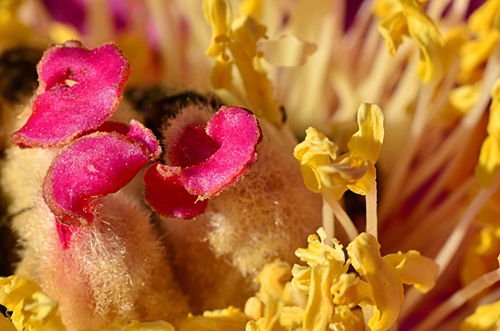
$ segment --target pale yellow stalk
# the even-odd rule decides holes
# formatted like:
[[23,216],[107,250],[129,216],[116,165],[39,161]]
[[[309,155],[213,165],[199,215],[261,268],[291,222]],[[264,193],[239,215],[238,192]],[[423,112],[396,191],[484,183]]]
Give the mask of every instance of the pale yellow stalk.
[[499,268],[482,276],[467,286],[456,292],[447,300],[436,309],[433,310],[422,323],[420,323],[414,331],[419,331],[432,330],[445,318],[451,313],[461,307],[462,305],[473,297],[500,280],[500,268]]
[[357,229],[350,218],[333,195],[329,190],[325,190],[321,192],[324,198],[330,206],[333,212],[337,218],[344,229],[348,237],[349,241],[353,241],[357,237],[359,233]]

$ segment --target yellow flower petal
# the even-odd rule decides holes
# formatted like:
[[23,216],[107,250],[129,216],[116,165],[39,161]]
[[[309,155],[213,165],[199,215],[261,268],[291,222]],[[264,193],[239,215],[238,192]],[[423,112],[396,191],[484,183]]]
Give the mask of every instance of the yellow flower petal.
[[0,330],[5,331],[17,331],[16,329],[10,320],[6,317],[1,314],[0,315]]
[[491,227],[485,227],[473,236],[465,251],[460,271],[460,279],[463,285],[468,285],[481,276],[498,268],[497,256],[500,251],[500,229],[494,229]]
[[253,58],[257,55],[257,41],[263,37],[264,39],[267,28],[263,25],[256,21],[252,16],[245,15],[239,17],[235,19],[232,25],[232,34],[233,38],[236,42],[241,43],[237,46],[239,46],[244,50],[246,54]]
[[408,36],[409,34],[407,23],[405,17],[401,11],[397,11],[387,16],[379,23],[378,28],[381,34],[385,41],[385,45],[388,50],[390,55],[394,56],[399,46],[403,41],[403,36]]
[[[119,40],[119,45],[134,69],[131,73],[128,83],[131,85],[140,84],[148,80],[149,73],[151,72],[151,68],[150,68],[153,56],[151,51],[148,46],[147,42],[141,37],[133,35],[127,35]],[[68,38],[63,41],[74,39],[79,39],[77,38]]]
[[355,273],[349,273],[347,274],[342,274],[338,280],[332,285],[332,292],[334,296],[334,303],[337,305],[345,305],[351,308],[361,305],[369,304],[373,305],[373,301],[370,287],[367,282],[363,281],[357,277]]
[[360,309],[351,309],[348,307],[343,305],[335,306],[335,312],[333,317],[331,321],[331,325],[333,325],[333,330],[342,330],[357,331],[361,331],[365,330],[363,315]]
[[228,46],[234,58],[234,62],[240,73],[243,81],[243,85],[248,102],[251,106],[253,112],[259,117],[265,118],[274,125],[279,126],[282,124],[283,116],[280,105],[273,99],[273,89],[272,85],[263,69],[260,67],[259,58],[254,59],[245,52],[239,43],[230,43]]
[[487,130],[489,135],[482,144],[479,159],[475,171],[476,179],[481,185],[486,187],[490,185],[500,166],[500,78],[495,83],[492,89],[492,102],[490,108],[490,115]]
[[498,79],[492,88],[491,94],[492,96],[492,102],[490,108],[490,114],[487,129],[488,135],[493,136],[496,140],[500,140],[500,79]]
[[206,55],[216,57],[220,57],[224,52],[224,47],[221,47],[220,42],[220,36],[229,36],[229,28],[232,21],[232,16],[230,4],[224,0],[204,0],[203,5],[203,10],[206,20],[212,27],[212,39],[210,47],[206,52]]
[[379,23],[379,30],[384,39],[390,55],[395,55],[396,50],[403,40],[403,36],[410,36],[418,45],[421,54],[417,69],[420,79],[426,83],[439,79],[442,73],[443,51],[443,40],[433,21],[428,17],[423,8],[421,1],[413,0],[399,0],[399,6],[392,1],[384,5],[378,4],[375,8],[379,15],[383,15],[384,19]]
[[384,137],[384,128],[383,124],[384,118],[382,111],[378,105],[364,103],[358,109],[358,113],[357,117],[359,129],[352,137],[348,143],[349,153],[350,157],[359,157],[365,160],[369,160],[374,164],[377,162]]
[[263,317],[264,313],[265,306],[263,302],[256,297],[251,297],[246,301],[245,305],[244,310],[245,315],[251,320],[257,320],[262,317]]
[[123,323],[122,319],[118,319],[113,323],[104,328],[101,328],[97,330],[78,330],[81,331],[175,331],[175,329],[172,325],[168,323],[163,321],[151,322],[142,323],[136,320],[129,323]]
[[[69,40],[78,40],[81,38],[77,30],[72,26],[56,22],[53,22],[49,30],[49,35],[52,41],[56,43],[63,43]],[[130,53],[126,52],[128,58]],[[141,51],[140,49],[136,49],[136,51]]]
[[320,193],[322,189],[329,189],[337,199],[341,198],[344,192],[349,189],[358,194],[366,195],[376,181],[376,171],[374,165],[379,156],[384,137],[383,114],[379,106],[372,104],[362,104],[358,109],[358,119],[359,129],[351,138],[348,144],[349,152],[336,159],[337,146],[326,138],[326,136],[312,128],[308,128],[306,139],[295,148],[294,156],[299,160],[304,181],[309,190]]
[[326,187],[333,189],[350,184],[354,184],[366,174],[368,169],[367,163],[362,157],[351,157],[347,154],[346,154],[336,160],[332,165],[324,166],[317,166],[317,172],[321,181]]
[[421,293],[426,293],[432,289],[435,285],[435,280],[440,267],[431,259],[423,256],[417,251],[411,250],[406,253],[399,252],[395,254],[390,254],[383,257],[386,262],[395,267],[399,274],[403,283],[409,285],[414,285]]
[[19,330],[23,329],[41,331],[65,331],[66,329],[62,323],[60,315],[58,311],[58,304],[43,293],[38,285],[24,278],[16,276],[12,276],[7,278],[0,278],[0,305],[4,306],[12,313],[11,317],[12,323]]
[[348,188],[355,193],[361,195],[367,195],[370,190],[371,190],[375,183],[376,177],[376,171],[375,167],[370,161],[366,161],[366,172],[364,176],[358,180],[356,182],[354,185],[347,185]]
[[[214,58],[219,62],[230,62],[230,57],[225,51],[229,50],[232,56],[230,64],[236,65],[240,75],[246,103],[258,117],[264,118],[279,128],[283,123],[283,114],[280,104],[274,100],[272,85],[261,65],[256,49],[256,42],[265,36],[266,27],[255,20],[252,16],[246,15],[240,16],[236,20],[232,20],[231,8],[228,0],[204,0],[203,8],[206,20],[212,27],[212,42],[206,54]],[[243,96],[243,91],[238,90],[232,85],[228,88],[231,79],[229,75],[231,72],[228,65],[224,66],[218,65],[214,70],[212,81],[216,88],[227,88],[238,96]]]
[[442,62],[443,60],[443,70],[446,71],[455,60],[459,57],[460,53],[459,51],[467,39],[467,33],[465,24],[461,24],[451,28],[445,33],[443,43]]
[[252,321],[249,321],[246,326],[245,331],[286,331],[286,329],[280,325],[280,317],[284,308],[284,302],[278,298],[273,298],[266,307],[264,317],[260,319],[256,322]]
[[484,226],[493,228],[494,229],[500,229],[500,191],[496,191],[493,195],[483,207],[476,218],[476,222]]
[[217,61],[214,66],[211,75],[211,85],[216,89],[220,89],[224,88],[229,90],[233,90],[232,75],[232,68],[233,62]]
[[409,34],[419,47],[421,54],[417,69],[420,79],[426,83],[439,79],[442,74],[442,66],[443,40],[433,21],[428,17],[423,8],[422,4],[415,0],[400,0],[407,22]]
[[238,11],[240,15],[250,15],[256,18],[256,19],[260,19],[260,17],[262,13],[262,0],[242,0],[240,3]]
[[500,166],[500,145],[499,141],[492,136],[488,136],[485,140],[482,145],[478,163],[475,170],[476,179],[482,186],[486,187],[490,185],[492,181]]
[[25,278],[15,276],[11,276],[6,278],[0,278],[0,304],[6,307],[9,311],[13,311],[24,299],[31,296],[32,294],[41,290],[39,286]]
[[0,8],[0,42],[3,46],[12,45],[16,45],[28,43],[34,35],[32,29],[23,23],[18,20],[17,15],[17,11],[22,1],[2,1],[2,4]]
[[284,306],[279,319],[280,324],[287,330],[295,330],[300,327],[301,327],[304,316],[304,310],[302,307],[290,306],[292,307]]
[[479,82],[474,84],[460,86],[450,92],[449,101],[452,106],[458,113],[461,116],[467,113],[477,102],[479,98],[481,91],[482,86]]
[[190,314],[185,321],[181,324],[179,331],[240,331],[244,329],[248,319],[245,314],[238,309],[230,306],[229,308],[225,309],[210,311],[205,311],[202,316],[194,316]]
[[334,247],[325,244],[323,237],[321,241],[320,241],[317,235],[312,234],[308,238],[308,249],[298,248],[294,254],[301,259],[301,261],[305,262],[311,267],[313,267],[324,263],[330,261],[334,263],[335,267],[341,269],[343,274],[345,272],[342,270],[347,270],[347,267],[345,265],[345,255],[342,249],[342,245],[336,240],[334,240]]
[[471,40],[464,43],[460,51],[461,58],[460,59],[460,73],[458,79],[460,83],[467,83],[473,79],[475,74],[479,74],[482,69],[481,67],[491,56],[500,37],[500,32],[496,28],[486,33],[478,39]]
[[398,11],[400,11],[401,7],[401,6],[398,0],[375,0],[373,4],[373,14],[378,17],[385,17]]
[[368,326],[374,331],[389,329],[395,322],[399,314],[400,307],[403,301],[403,286],[397,270],[383,259],[380,254],[380,245],[374,237],[367,233],[361,233],[355,240],[348,245],[347,251],[353,266],[360,275],[365,277],[372,290],[374,302],[374,315],[369,321]]
[[461,323],[460,327],[460,331],[488,331],[493,329],[500,315],[500,301],[495,302],[495,303],[478,306],[473,314],[469,316]]
[[286,262],[285,262],[278,259],[265,265],[253,281],[260,284],[260,288],[256,295],[263,303],[267,305],[270,302],[271,298],[278,297],[282,299],[285,283],[290,280],[292,275],[291,270],[291,266]]
[[335,159],[338,147],[332,142],[322,133],[317,131],[315,128],[309,127],[306,131],[306,137],[304,141],[296,146],[294,152],[294,156],[299,162],[305,185],[310,190],[314,192],[320,192],[322,185],[320,176],[317,170],[319,166],[326,165],[331,165],[331,159]]
[[477,34],[483,34],[494,28],[498,29],[499,28],[500,0],[487,0],[484,4],[473,12],[469,18],[468,22],[468,26],[471,31]]
[[330,294],[330,290],[334,276],[334,271],[329,264],[321,264],[313,267],[311,273],[311,279],[309,295],[303,318],[303,327],[312,331],[322,331],[326,329],[333,313],[333,298]]
[[268,40],[260,41],[257,45],[258,51],[262,52],[263,59],[274,66],[293,67],[304,65],[306,62],[308,57],[315,53],[318,47],[314,44],[299,40],[293,36],[289,35],[286,35],[276,40]]

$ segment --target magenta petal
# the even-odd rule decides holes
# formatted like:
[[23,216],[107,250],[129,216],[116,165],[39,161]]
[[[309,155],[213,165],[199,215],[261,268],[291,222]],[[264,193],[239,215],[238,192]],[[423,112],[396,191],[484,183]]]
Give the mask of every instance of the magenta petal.
[[37,96],[33,104],[33,112],[25,125],[18,131],[11,135],[11,141],[22,147],[39,147],[44,148],[66,144],[82,133],[99,127],[116,110],[121,99],[123,89],[130,73],[130,65],[116,45],[112,44],[106,44],[92,50],[85,49],[80,42],[71,41],[61,45],[51,46],[45,53],[38,66],[40,85],[37,92]]
[[142,124],[136,120],[132,120],[130,125],[130,129],[126,137],[137,142],[144,146],[149,154],[152,160],[157,159],[161,154],[161,148],[157,139],[153,132]]
[[102,133],[98,132],[81,138],[68,145],[54,160],[46,175],[43,187],[43,196],[48,206],[61,223],[72,226],[85,226],[93,221],[97,198],[107,194],[116,192],[130,181],[146,163],[152,159],[141,144],[130,140],[126,137],[115,133]]
[[191,125],[185,127],[174,145],[169,149],[169,158],[172,165],[182,167],[194,166],[204,162],[214,154],[221,146],[211,137],[206,132],[206,125]]
[[[167,167],[158,162],[149,167],[145,172],[143,180],[145,187],[145,198],[147,203],[151,206],[153,210],[167,217],[188,218],[192,218],[201,213],[207,208],[207,201],[197,201],[197,196],[189,194],[184,187],[177,171],[181,168]],[[159,168],[163,168],[162,174],[159,173]]]
[[220,147],[214,154],[203,163],[189,167],[181,168],[181,176],[184,186],[189,193],[196,195],[202,198],[207,198],[215,195],[219,193],[225,188],[234,183],[246,174],[251,164],[255,162],[257,155],[256,149],[258,144],[261,140],[261,130],[257,119],[251,112],[241,108],[235,107],[221,107],[207,125],[206,132]]
[[115,122],[111,121],[107,121],[95,129],[83,133],[82,136],[91,134],[95,132],[113,132],[118,133],[125,136],[129,133],[130,129],[129,126],[123,123]]

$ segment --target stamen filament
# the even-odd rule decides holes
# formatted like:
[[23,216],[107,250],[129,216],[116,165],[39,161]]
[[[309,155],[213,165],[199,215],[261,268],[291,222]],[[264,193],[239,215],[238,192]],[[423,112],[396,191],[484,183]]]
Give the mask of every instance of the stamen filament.
[[373,186],[369,191],[366,196],[366,232],[372,235],[378,240],[378,228],[377,205],[377,183],[375,179]]
[[323,198],[322,209],[322,226],[325,231],[327,234],[327,242],[330,243],[330,239],[333,239],[335,236],[335,231],[334,216],[333,211],[330,205],[326,200],[327,199]]
[[416,331],[430,330],[432,329],[452,312],[456,310],[473,297],[500,280],[500,268],[499,268],[482,276],[467,286],[458,291],[431,313],[415,330]]
[[174,44],[179,44],[175,37],[180,35],[173,23],[174,19],[171,14],[168,18],[164,15],[172,11],[167,9],[169,3],[159,0],[147,0],[148,4],[150,8],[150,12],[154,23],[157,29],[159,38],[158,38],[163,61],[164,78],[167,77],[170,83],[181,83],[184,76],[180,71],[181,67],[178,63],[182,63],[179,53],[170,46]]
[[348,215],[335,198],[332,193],[327,190],[322,192],[323,197],[327,202],[330,206],[333,212],[337,217],[340,223],[344,229],[348,237],[349,241],[353,241],[357,237],[359,233],[357,229]]
[[440,266],[440,270],[438,274],[438,280],[455,254],[463,239],[471,222],[475,219],[476,216],[500,185],[500,172],[495,175],[494,180],[490,186],[486,188],[482,188],[473,200],[469,205],[464,214],[448,239],[435,259],[435,262]]
[[[435,261],[439,266],[439,271],[435,281],[437,282],[451,261],[463,240],[469,226],[481,209],[500,186],[500,171],[495,176],[490,186],[485,188],[482,188],[470,204],[450,235],[438,254],[435,259]],[[400,317],[403,319],[424,297],[413,288],[408,291],[405,302],[401,310]]]
[[[435,226],[437,221],[446,218],[451,220],[448,215],[453,215],[461,211],[462,209],[456,207],[461,205],[462,200],[466,197],[472,186],[476,180],[472,177],[463,183],[462,183],[460,187],[453,191],[447,199],[437,207],[427,211],[424,218],[422,214],[412,214],[410,218],[406,220],[404,225],[412,235],[410,238],[405,238],[404,243],[397,242],[397,246],[404,245],[404,247],[417,249],[426,243],[421,240],[430,234],[428,233],[437,233],[429,230]],[[432,237],[426,240],[430,241],[436,240]],[[397,229],[401,232],[401,227]],[[439,231],[439,235],[441,235],[442,231]],[[409,228],[412,225],[416,226]],[[400,238],[394,238],[399,240]]]
[[442,187],[447,181],[449,176],[453,171],[464,150],[459,147],[463,146],[464,142],[469,140],[471,134],[484,112],[491,98],[490,93],[492,86],[500,74],[500,43],[496,48],[485,69],[485,74],[482,81],[483,86],[479,100],[475,105],[463,119],[447,140],[440,148],[427,158],[428,162],[424,163],[414,171],[406,184],[407,192],[414,192],[424,182],[437,172],[440,167],[447,161],[454,156],[454,161],[449,163],[445,171],[430,191],[426,195],[425,200],[420,203],[421,208],[427,209],[430,202],[434,200],[437,194],[442,191]]
[[416,110],[410,129],[406,145],[398,159],[390,178],[388,185],[391,189],[385,197],[381,204],[381,210],[380,208],[381,217],[385,219],[393,208],[394,202],[398,200],[396,197],[400,192],[408,173],[411,162],[418,146],[418,143],[425,127],[427,112],[436,84],[429,85],[421,85],[422,92],[418,100],[418,104]]

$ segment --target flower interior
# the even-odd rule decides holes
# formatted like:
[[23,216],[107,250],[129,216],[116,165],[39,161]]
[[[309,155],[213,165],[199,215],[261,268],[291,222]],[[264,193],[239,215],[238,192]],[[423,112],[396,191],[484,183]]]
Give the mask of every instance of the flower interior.
[[[201,3],[178,0],[73,1],[34,0],[5,2],[0,8],[0,87],[9,86],[9,98],[0,92],[0,152],[0,187],[6,196],[6,217],[1,220],[17,234],[20,259],[13,276],[0,279],[0,302],[9,312],[0,316],[0,330],[16,331],[131,330],[297,331],[304,330],[459,330],[464,331],[500,330],[500,27],[500,0],[333,0],[317,1],[205,0]],[[24,53],[11,47],[47,49],[38,64],[38,90],[16,88],[15,63],[4,56]]]

